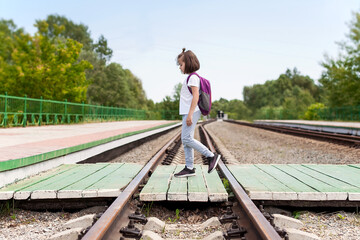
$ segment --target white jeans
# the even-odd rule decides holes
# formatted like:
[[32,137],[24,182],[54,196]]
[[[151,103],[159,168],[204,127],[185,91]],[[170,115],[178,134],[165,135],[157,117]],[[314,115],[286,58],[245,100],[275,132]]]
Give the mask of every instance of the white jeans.
[[182,129],[181,138],[184,148],[186,167],[190,169],[193,169],[194,165],[194,149],[206,157],[213,157],[213,153],[205,146],[200,142],[195,139],[194,138],[194,133],[196,125],[201,115],[201,111],[197,111],[193,113],[192,124],[191,126],[187,126],[186,121],[188,115],[182,115]]

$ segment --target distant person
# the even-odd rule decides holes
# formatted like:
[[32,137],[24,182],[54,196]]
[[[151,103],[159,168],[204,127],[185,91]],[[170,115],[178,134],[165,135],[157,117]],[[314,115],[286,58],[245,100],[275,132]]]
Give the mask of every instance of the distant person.
[[[194,133],[196,125],[201,116],[201,112],[198,106],[200,82],[200,78],[194,74],[188,79],[189,75],[196,72],[200,68],[200,64],[195,54],[191,51],[183,48],[182,53],[179,54],[177,58],[177,65],[179,65],[182,73],[187,75],[183,83],[180,94],[179,114],[182,115],[182,128],[181,139],[184,147],[185,159],[186,164],[184,169],[174,175],[176,177],[187,177],[196,175],[194,165],[194,149],[206,157],[209,161],[208,173],[211,173],[216,167],[221,156],[214,152],[212,152],[205,146],[194,138]],[[190,93],[189,86],[192,90]]]

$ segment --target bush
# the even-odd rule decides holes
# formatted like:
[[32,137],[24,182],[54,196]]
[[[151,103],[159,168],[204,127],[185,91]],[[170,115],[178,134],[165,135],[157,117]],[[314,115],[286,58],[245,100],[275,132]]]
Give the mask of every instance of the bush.
[[325,108],[325,105],[322,103],[313,103],[315,104],[311,104],[307,109],[307,110],[304,115],[304,119],[307,120],[319,120],[321,119],[319,114],[319,110],[321,110]]

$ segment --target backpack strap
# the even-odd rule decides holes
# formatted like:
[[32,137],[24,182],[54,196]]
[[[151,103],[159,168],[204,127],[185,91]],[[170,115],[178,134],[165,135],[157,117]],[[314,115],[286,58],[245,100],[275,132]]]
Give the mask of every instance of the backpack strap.
[[[186,82],[188,85],[188,82],[191,76],[194,75],[198,76],[200,79],[200,76],[195,72],[190,74],[189,75],[187,78],[187,82]],[[188,89],[192,95],[192,92],[191,88],[187,85]]]

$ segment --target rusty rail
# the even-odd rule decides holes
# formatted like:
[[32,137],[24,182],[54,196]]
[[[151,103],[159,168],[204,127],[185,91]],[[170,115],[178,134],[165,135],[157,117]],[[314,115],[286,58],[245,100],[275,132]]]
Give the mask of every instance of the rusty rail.
[[[263,240],[281,240],[281,237],[279,235],[256,206],[248,196],[243,189],[236,179],[235,179],[221,159],[219,160],[218,166],[223,175],[226,177],[236,197],[240,203],[242,207],[252,222]],[[208,147],[212,152],[216,151],[208,134],[202,126],[201,127],[207,142]]]
[[287,134],[320,140],[328,142],[332,142],[344,145],[356,147],[360,147],[360,137],[351,135],[341,134],[329,133],[310,130],[300,129],[292,127],[277,126],[273,126],[262,124],[255,124],[230,120],[224,120],[227,122],[251,127],[264,129],[267,130],[274,131]]

